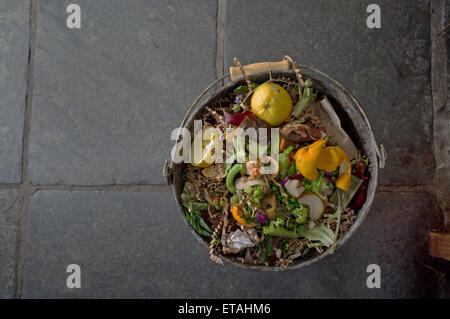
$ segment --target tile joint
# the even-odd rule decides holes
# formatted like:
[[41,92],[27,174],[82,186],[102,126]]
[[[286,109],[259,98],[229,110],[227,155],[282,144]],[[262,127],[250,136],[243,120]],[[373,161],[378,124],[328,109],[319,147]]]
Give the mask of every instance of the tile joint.
[[433,146],[435,165],[435,172],[433,180],[434,187],[437,200],[444,213],[444,223],[450,222],[450,212],[448,207],[444,207],[444,201],[450,202],[450,188],[448,182],[450,178],[450,117],[449,119],[450,110],[447,102],[448,96],[448,84],[447,63],[446,41],[449,30],[444,31],[446,17],[445,6],[445,0],[430,0],[431,22],[430,30],[431,50],[431,77],[432,99],[432,115],[433,121],[432,125],[433,139]]
[[[225,70],[224,63],[224,50],[225,28],[225,20],[226,0],[217,0],[216,26],[216,43],[215,62],[216,78],[220,77],[224,74]],[[221,83],[218,84],[221,85]]]
[[16,273],[14,285],[14,298],[21,298],[23,282],[23,267],[24,255],[25,231],[29,200],[33,192],[30,179],[28,168],[29,140],[30,134],[31,109],[32,105],[34,58],[35,54],[36,40],[37,16],[39,3],[39,0],[30,0],[29,33],[29,49],[28,62],[27,81],[26,100],[23,141],[22,162],[22,183],[19,188],[21,190],[22,204],[19,220],[19,225],[18,238],[16,250]]

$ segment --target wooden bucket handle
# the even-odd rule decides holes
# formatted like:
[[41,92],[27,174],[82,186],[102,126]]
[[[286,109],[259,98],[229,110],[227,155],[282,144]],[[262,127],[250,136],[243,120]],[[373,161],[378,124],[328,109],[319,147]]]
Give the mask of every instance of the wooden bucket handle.
[[[246,75],[250,75],[263,72],[289,70],[290,68],[290,63],[287,59],[277,62],[261,62],[250,64],[243,66],[244,71]],[[230,76],[233,81],[240,78],[244,76],[238,66],[230,66]]]

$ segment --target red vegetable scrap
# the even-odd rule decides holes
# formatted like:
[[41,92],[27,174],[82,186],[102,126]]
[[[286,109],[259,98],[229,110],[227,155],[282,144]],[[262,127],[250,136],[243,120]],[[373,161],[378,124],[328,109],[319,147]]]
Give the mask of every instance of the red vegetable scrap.
[[255,118],[255,115],[250,111],[245,111],[243,112],[236,113],[232,114],[227,112],[225,112],[225,120],[226,124],[232,125],[235,126],[239,126],[244,119],[246,117]]
[[324,177],[332,178],[333,176],[333,174],[329,172],[325,171],[324,172]]
[[352,171],[353,172],[352,174],[357,177],[363,179],[363,181],[366,180],[365,174],[366,164],[362,161],[361,161],[354,165],[353,164]]
[[263,225],[268,221],[268,217],[260,210],[258,209],[256,213],[256,219]]
[[301,174],[294,174],[296,175],[289,176],[286,178],[293,180],[291,179],[296,179],[300,181],[301,183],[304,179],[304,176]]
[[353,209],[360,209],[364,204],[366,200],[367,188],[367,178],[365,174],[366,166],[365,162],[360,161],[360,162],[354,165],[352,169],[353,175],[362,179],[363,181],[362,185],[361,185],[356,194],[350,205]]

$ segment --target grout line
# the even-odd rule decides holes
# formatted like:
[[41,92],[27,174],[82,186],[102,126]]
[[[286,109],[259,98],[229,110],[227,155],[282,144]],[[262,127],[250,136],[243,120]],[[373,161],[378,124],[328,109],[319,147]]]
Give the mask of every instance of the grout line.
[[438,35],[445,27],[445,23],[446,14],[445,7],[446,5],[445,0],[430,0],[431,22],[430,30],[431,50],[431,78],[432,100],[432,126],[433,146],[435,166],[434,182],[436,197],[444,213],[444,222],[448,223],[450,218],[449,211],[442,204],[445,199],[447,202],[450,195],[450,189],[447,182],[450,178],[450,160],[449,156],[450,152],[450,117],[449,119],[450,110],[447,99],[448,99],[447,65],[448,61],[447,57],[446,46],[447,35],[445,33]]
[[0,190],[5,189],[24,189],[26,186],[33,194],[37,191],[46,190],[61,190],[72,191],[76,190],[97,191],[131,191],[140,192],[163,191],[169,191],[172,189],[170,185],[158,184],[122,184],[100,185],[79,185],[49,184],[36,184],[25,183],[23,184],[0,184]]
[[[448,182],[450,178],[450,160],[449,156],[450,150],[450,117],[449,119],[450,110],[447,99],[448,98],[447,81],[447,65],[448,61],[447,56],[447,45],[446,41],[448,37],[444,34],[439,37],[439,33],[444,28],[446,15],[446,0],[430,0],[430,12],[432,12],[430,22],[431,62],[431,85],[432,107],[432,124],[431,128],[433,141],[434,165],[435,169],[433,179],[434,190],[433,194],[442,210],[445,225],[450,221],[450,211],[442,202],[450,197],[450,188]],[[436,286],[436,291],[438,296],[442,296],[446,295],[446,290],[441,281],[450,279],[445,277],[441,278]]]
[[0,184],[0,189],[17,189],[23,186],[21,185],[23,184]]
[[27,80],[26,105],[23,142],[22,165],[22,184],[20,188],[22,191],[22,204],[21,215],[19,219],[18,244],[16,249],[17,255],[16,265],[15,292],[15,298],[21,298],[23,282],[23,267],[24,257],[25,235],[26,222],[29,204],[29,200],[33,192],[33,189],[30,182],[30,178],[28,168],[29,149],[30,129],[30,125],[32,106],[33,85],[34,65],[34,61],[36,41],[36,34],[39,0],[30,0],[30,6],[29,29],[29,50],[28,65]]
[[433,185],[416,185],[412,186],[406,185],[378,185],[377,188],[377,193],[382,193],[380,192],[387,193],[425,193],[434,194],[434,192]]
[[172,187],[169,185],[152,185],[144,184],[140,185],[139,184],[135,185],[33,185],[34,192],[46,190],[76,191],[119,191],[142,192],[150,192],[159,191],[168,192],[172,190]]
[[224,44],[225,32],[224,27],[225,29],[225,20],[226,0],[217,0],[217,4],[216,27],[216,49],[215,60],[216,74],[216,78],[223,76],[225,71],[224,64]]
[[[33,194],[38,191],[51,190],[74,191],[124,191],[145,192],[160,191],[164,192],[173,190],[170,185],[158,184],[122,184],[100,185],[84,185],[42,184],[37,185],[29,184],[27,186]],[[432,193],[434,192],[433,185],[377,185],[377,192],[421,192]],[[23,188],[25,184],[0,184],[0,189],[16,189]]]

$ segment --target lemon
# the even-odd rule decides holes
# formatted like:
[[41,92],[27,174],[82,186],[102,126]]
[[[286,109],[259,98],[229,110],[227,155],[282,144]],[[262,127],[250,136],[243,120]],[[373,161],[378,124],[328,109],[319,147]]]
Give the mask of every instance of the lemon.
[[277,84],[273,83],[266,83],[257,87],[252,95],[251,104],[251,108],[254,114],[259,118],[263,120],[272,126],[276,126],[284,122],[284,121],[290,114],[292,110],[292,100],[288,92],[284,88]]
[[[209,167],[213,165],[215,160],[215,155],[214,157],[216,147],[221,150],[220,145],[222,141],[218,133],[218,132],[210,127],[205,127],[202,132],[197,133],[196,137],[201,138],[203,132],[202,149],[202,156],[199,162],[192,162],[191,164],[196,167],[203,168]],[[194,145],[192,145],[192,149],[191,156],[194,161]]]

